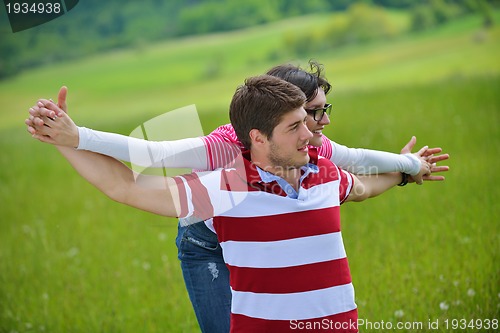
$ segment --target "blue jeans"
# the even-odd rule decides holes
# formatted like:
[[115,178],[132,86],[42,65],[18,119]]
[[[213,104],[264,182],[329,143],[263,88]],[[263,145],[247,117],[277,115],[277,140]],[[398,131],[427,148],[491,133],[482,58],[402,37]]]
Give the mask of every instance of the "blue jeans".
[[229,283],[229,272],[223,260],[222,251],[215,234],[203,222],[199,222],[185,226],[179,224],[176,242],[178,249],[178,257],[181,262],[181,267],[186,287],[200,327],[203,333],[225,333],[230,331],[231,293]]

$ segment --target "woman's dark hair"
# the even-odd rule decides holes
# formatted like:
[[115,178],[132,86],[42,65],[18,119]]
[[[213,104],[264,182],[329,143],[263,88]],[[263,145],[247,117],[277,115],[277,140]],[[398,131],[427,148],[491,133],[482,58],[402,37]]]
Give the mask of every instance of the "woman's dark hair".
[[270,69],[266,74],[280,78],[297,86],[305,93],[307,103],[316,97],[318,88],[322,88],[327,95],[331,89],[331,85],[323,75],[323,66],[313,60],[309,61],[310,70],[306,71],[297,66],[289,64],[279,65]]

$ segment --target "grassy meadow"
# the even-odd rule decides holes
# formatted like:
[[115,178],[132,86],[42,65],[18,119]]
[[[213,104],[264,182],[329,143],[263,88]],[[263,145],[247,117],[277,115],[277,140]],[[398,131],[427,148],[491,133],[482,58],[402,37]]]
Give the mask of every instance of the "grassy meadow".
[[[175,249],[176,220],[163,218],[114,203],[80,178],[54,147],[32,140],[23,123],[28,109],[39,97],[56,98],[59,86],[69,86],[69,111],[78,125],[126,134],[150,118],[186,105],[196,104],[205,134],[228,120],[227,109],[234,90],[247,76],[259,74],[276,64],[289,61],[305,65],[310,57],[323,63],[334,89],[328,100],[335,106],[326,135],[347,146],[398,152],[413,135],[417,135],[418,145],[438,146],[451,155],[446,182],[396,188],[367,202],[345,205],[342,209],[343,234],[355,287],[360,318],[373,323],[422,322],[424,331],[416,326],[398,331],[425,332],[429,322],[440,322],[435,332],[450,332],[453,319],[479,320],[500,319],[500,210],[496,201],[500,197],[498,168],[500,151],[500,27],[482,30],[480,18],[472,16],[425,33],[405,35],[395,39],[325,51],[298,59],[287,53],[282,36],[325,24],[331,17],[318,14],[239,31],[149,45],[28,71],[0,83],[0,149],[0,332],[45,332],[64,333],[113,332],[199,332],[195,317],[185,289]],[[359,326],[362,332],[383,332],[381,328]],[[181,119],[172,127],[190,127]],[[466,331],[494,331],[469,327]],[[500,22],[500,13],[495,12],[496,22]]]

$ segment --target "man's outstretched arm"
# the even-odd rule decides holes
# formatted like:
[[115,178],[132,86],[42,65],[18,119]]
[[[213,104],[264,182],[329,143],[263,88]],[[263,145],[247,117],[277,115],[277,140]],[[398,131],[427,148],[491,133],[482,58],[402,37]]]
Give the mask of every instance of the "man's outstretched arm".
[[[207,169],[213,162],[208,158],[206,143],[202,137],[188,138],[179,140],[163,141],[151,141],[113,133],[98,131],[83,127],[79,127],[73,122],[58,122],[56,126],[52,126],[52,137],[38,137],[41,141],[68,147],[91,151],[110,156],[123,161],[132,162],[136,165],[146,167],[190,168],[202,170]],[[67,89],[64,85],[58,92],[58,104],[60,108],[53,102],[41,99],[44,106],[29,108],[30,117],[25,122],[31,134],[37,135],[34,125],[34,119],[39,119],[37,125],[41,126],[46,118],[54,119],[62,116],[67,110],[66,103]],[[146,155],[137,154],[131,155],[131,151],[149,151]]]
[[[145,178],[146,182],[136,181],[133,171],[121,162],[111,157],[87,151],[78,151],[68,147],[56,146],[61,153],[70,163],[79,174],[102,192],[113,200],[145,211],[165,216],[178,216],[177,209],[178,195],[177,188],[173,179],[166,177],[148,176]],[[44,142],[51,143],[51,127],[57,122],[65,122],[72,121],[67,114],[63,113],[56,118],[48,118],[44,120],[42,125],[35,120],[33,127],[36,131],[34,138]],[[51,101],[43,101],[48,103]],[[154,182],[154,186],[150,185]],[[38,105],[33,108],[41,106]]]
[[[345,202],[352,201],[359,202],[379,195],[402,182],[402,174],[398,172],[391,173],[388,173],[376,175],[372,175],[360,176],[352,175],[353,181],[352,189]],[[428,177],[432,172],[432,165],[427,162],[423,162],[423,167],[418,176],[421,177]],[[422,150],[426,149],[425,146]]]

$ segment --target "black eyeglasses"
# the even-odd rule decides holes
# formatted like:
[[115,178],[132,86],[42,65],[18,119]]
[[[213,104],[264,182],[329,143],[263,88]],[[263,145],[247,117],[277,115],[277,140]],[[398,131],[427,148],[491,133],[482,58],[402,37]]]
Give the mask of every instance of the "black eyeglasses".
[[312,115],[314,120],[316,121],[320,121],[323,117],[325,113],[329,116],[330,116],[332,109],[332,104],[325,104],[324,107],[316,109],[305,109],[305,110],[308,114]]

